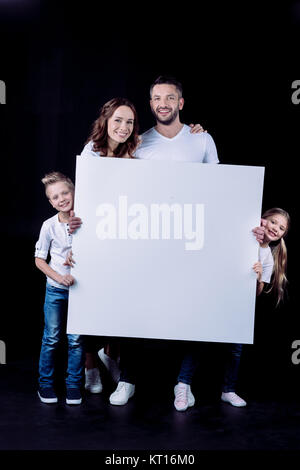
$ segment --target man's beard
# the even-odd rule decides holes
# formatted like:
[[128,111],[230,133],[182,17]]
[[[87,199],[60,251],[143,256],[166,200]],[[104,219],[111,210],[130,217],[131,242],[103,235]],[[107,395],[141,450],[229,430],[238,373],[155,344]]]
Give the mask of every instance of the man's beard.
[[179,108],[175,109],[171,114],[169,118],[165,120],[161,119],[154,109],[153,110],[151,106],[152,115],[153,114],[157,121],[158,122],[164,125],[169,125],[173,123],[176,119],[178,115],[179,112]]

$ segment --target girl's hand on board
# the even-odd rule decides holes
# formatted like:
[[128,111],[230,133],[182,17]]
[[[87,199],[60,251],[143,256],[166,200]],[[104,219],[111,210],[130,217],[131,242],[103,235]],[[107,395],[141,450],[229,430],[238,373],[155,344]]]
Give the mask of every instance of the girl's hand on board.
[[257,275],[257,280],[259,281],[261,280],[262,272],[262,266],[261,262],[257,261],[259,262],[257,262],[253,265],[253,269]]

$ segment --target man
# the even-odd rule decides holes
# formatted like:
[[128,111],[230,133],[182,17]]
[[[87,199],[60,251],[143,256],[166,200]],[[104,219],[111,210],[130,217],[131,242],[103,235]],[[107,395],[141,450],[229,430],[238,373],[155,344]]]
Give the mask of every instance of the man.
[[184,105],[184,99],[182,96],[182,86],[178,81],[172,78],[164,77],[159,77],[150,88],[150,104],[152,112],[156,120],[156,126],[145,132],[142,136],[142,141],[140,146],[135,153],[136,158],[152,160],[185,161],[207,163],[219,163],[215,144],[211,136],[206,132],[194,134],[190,132],[190,127],[180,122],[179,112],[181,111]]
[[[182,95],[182,85],[175,78],[159,76],[150,87],[150,106],[156,121],[156,126],[145,132],[142,136],[141,143],[135,153],[135,157],[141,159],[179,161],[206,163],[219,163],[216,145],[208,132],[192,133],[190,127],[181,122],[179,114],[184,105],[184,99]],[[174,390],[175,395],[174,406],[180,412],[195,404],[195,400],[190,388],[191,381],[197,364],[196,355],[189,351],[184,357],[178,377],[178,382]],[[134,357],[139,352],[129,347],[124,349],[124,354],[121,353],[121,360],[123,364],[123,368],[118,386],[110,397],[110,403],[116,405],[126,404],[128,400],[135,393],[134,376]],[[254,232],[258,241],[262,241],[264,231],[263,227],[256,227]],[[80,224],[80,218],[70,222],[71,230],[78,228]]]

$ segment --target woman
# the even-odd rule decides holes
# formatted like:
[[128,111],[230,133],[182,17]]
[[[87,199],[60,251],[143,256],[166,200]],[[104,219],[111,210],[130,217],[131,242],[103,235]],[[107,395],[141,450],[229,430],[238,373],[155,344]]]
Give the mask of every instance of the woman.
[[[81,154],[83,156],[126,158],[134,158],[134,153],[141,140],[138,134],[139,129],[137,112],[133,104],[125,98],[114,98],[105,104],[101,108],[99,116],[93,125],[92,131],[84,148]],[[92,393],[100,393],[102,390],[102,386],[96,359],[97,343],[97,338],[93,337],[86,337],[86,379],[85,388]],[[102,361],[111,374],[114,381],[118,383],[120,376],[120,371],[118,365],[119,345],[111,341],[105,347],[99,351],[99,356]],[[71,215],[70,224],[70,229],[71,233],[81,226],[81,219]],[[195,125],[190,124],[191,132],[196,133],[203,132],[203,128],[199,124]],[[74,265],[71,254],[68,260],[69,264]]]
[[[93,126],[92,131],[81,155],[86,156],[126,158],[133,158],[134,151],[138,145],[139,140],[138,133],[138,117],[134,105],[128,100],[124,98],[114,98],[102,106],[100,114]],[[99,393],[103,390],[99,372],[97,365],[97,358],[96,354],[99,349],[99,339],[92,337],[86,337],[86,359],[85,382],[85,388],[92,393]],[[99,357],[109,371],[115,383],[119,381],[120,373],[118,365],[119,345],[112,341],[99,351]]]
[[99,117],[94,123],[92,131],[86,144],[82,152],[81,156],[104,156],[122,158],[133,158],[133,154],[139,143],[138,130],[138,117],[134,105],[128,100],[124,98],[114,98],[106,103],[101,109]]

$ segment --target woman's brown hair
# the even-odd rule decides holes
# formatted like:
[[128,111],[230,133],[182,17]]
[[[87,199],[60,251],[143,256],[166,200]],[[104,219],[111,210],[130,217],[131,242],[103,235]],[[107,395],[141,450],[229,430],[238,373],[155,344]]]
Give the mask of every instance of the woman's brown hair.
[[120,106],[126,106],[130,108],[134,115],[133,131],[129,137],[125,142],[118,145],[114,151],[114,156],[119,158],[123,157],[127,154],[133,158],[133,154],[138,144],[138,119],[136,110],[133,104],[125,98],[118,98],[118,97],[109,101],[102,106],[98,119],[94,122],[92,130],[87,142],[93,141],[93,151],[100,152],[104,155],[107,155],[108,144],[107,121]]

